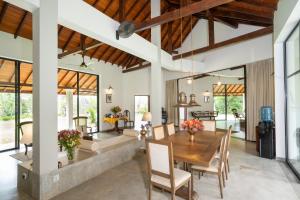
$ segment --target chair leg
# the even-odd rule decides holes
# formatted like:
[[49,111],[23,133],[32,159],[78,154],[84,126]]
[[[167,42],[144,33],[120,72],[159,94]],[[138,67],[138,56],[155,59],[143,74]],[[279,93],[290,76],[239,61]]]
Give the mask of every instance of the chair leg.
[[28,146],[25,144],[24,143],[25,147],[25,154],[27,157],[28,150]]
[[229,161],[228,157],[227,160],[226,158],[227,162],[228,174],[230,172]]
[[222,173],[222,177],[224,189],[226,187],[225,182],[225,175],[224,177],[225,173],[223,169]]
[[225,168],[224,171],[225,169],[226,180],[228,180],[228,168],[226,162],[225,164]]
[[150,182],[149,187],[149,191],[148,196],[149,194],[148,199],[149,200],[151,200],[152,188],[152,184]]
[[223,175],[221,174],[222,173],[218,174],[219,185],[220,189],[220,193],[222,200],[223,198],[223,189],[221,177]]
[[175,191],[172,191],[172,193],[171,196],[172,194],[171,200],[176,200]]
[[192,200],[192,179],[190,179],[188,183],[188,189],[189,193],[188,200]]

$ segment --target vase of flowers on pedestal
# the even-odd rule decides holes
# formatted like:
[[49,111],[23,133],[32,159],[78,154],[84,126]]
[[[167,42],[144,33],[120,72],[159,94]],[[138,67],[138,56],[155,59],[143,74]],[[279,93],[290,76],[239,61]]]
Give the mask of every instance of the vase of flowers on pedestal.
[[63,147],[67,154],[68,160],[70,161],[74,160],[75,150],[80,144],[80,132],[76,130],[63,130],[58,133],[58,141],[60,146]]
[[201,120],[193,119],[192,120],[188,120],[184,121],[181,125],[183,129],[187,130],[188,134],[189,132],[190,138],[189,136],[189,141],[194,142],[195,140],[195,133],[200,130],[202,130],[204,126],[203,125]]

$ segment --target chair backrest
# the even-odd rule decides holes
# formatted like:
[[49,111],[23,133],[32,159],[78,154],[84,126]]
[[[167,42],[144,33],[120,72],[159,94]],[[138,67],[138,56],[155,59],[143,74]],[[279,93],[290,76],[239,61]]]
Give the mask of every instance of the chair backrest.
[[174,123],[170,123],[166,125],[167,131],[168,136],[174,135],[175,133],[175,128]]
[[231,139],[232,129],[232,125],[231,125],[228,130],[227,135],[228,133],[228,137],[226,145],[226,150],[225,148],[226,154],[229,150]]
[[170,179],[171,187],[174,187],[174,182],[173,169],[174,171],[173,150],[172,143],[170,142],[161,141],[153,140],[149,140],[146,145],[147,147],[147,156],[148,162],[149,176],[151,179],[152,175],[155,175]]
[[164,127],[160,125],[161,126],[157,126],[153,127],[153,136],[155,140],[160,140],[164,138],[165,136],[164,131]]
[[78,116],[80,117],[75,117],[73,118],[75,125],[75,129],[80,132],[81,132],[81,136],[83,136],[87,135],[87,123],[88,117],[84,116]]
[[27,121],[25,122],[21,122],[19,125],[20,130],[22,135],[20,142],[20,143],[25,144],[30,144],[32,143],[33,127],[33,122],[31,121]]
[[216,131],[216,121],[214,120],[202,120],[202,123],[204,127],[203,130],[208,131]]
[[230,126],[228,130],[224,136],[223,137],[221,143],[220,152],[220,156],[219,169],[220,171],[222,167],[224,167],[225,160],[226,158],[227,150],[227,146],[231,136],[231,132],[232,126]]
[[120,128],[124,128],[125,126],[125,119],[119,119],[117,122],[117,127]]

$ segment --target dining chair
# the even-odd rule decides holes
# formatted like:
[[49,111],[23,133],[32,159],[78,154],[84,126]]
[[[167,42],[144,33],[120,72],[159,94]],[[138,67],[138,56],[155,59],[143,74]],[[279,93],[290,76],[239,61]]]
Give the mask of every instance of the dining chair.
[[169,123],[166,125],[167,131],[168,136],[174,135],[175,133],[175,128],[174,123]]
[[[225,169],[226,180],[228,180],[228,173],[230,172],[229,161],[229,150],[231,139],[232,130],[232,126],[230,126],[228,130],[228,138],[226,142],[225,147],[226,148],[225,151],[224,159]],[[218,159],[220,159],[220,153],[216,154],[215,158]]]
[[221,198],[223,198],[223,187],[225,187],[225,177],[224,179],[225,173],[225,161],[226,145],[226,141],[228,138],[228,132],[222,137],[221,141],[220,152],[220,158],[218,159],[215,158],[212,162],[210,166],[208,167],[197,165],[192,165],[191,168],[191,173],[193,174],[194,171],[198,172],[207,173],[213,174],[218,176],[220,192]]
[[90,126],[89,128],[87,124],[88,118],[89,117],[83,116],[78,116],[73,118],[75,125],[76,130],[80,132],[81,133],[81,137],[86,136],[88,136],[89,132],[88,134],[88,128],[91,134],[92,129]]
[[216,121],[214,120],[202,120],[202,123],[204,127],[203,130],[206,131],[216,131]]
[[24,144],[25,148],[25,155],[27,155],[28,151],[28,147],[32,147],[33,135],[33,122],[31,121],[27,121],[25,122],[21,122],[19,125],[20,131],[22,135],[21,140],[20,138],[20,143],[23,144]]
[[175,200],[175,194],[178,189],[188,184],[188,189],[189,195],[188,199],[191,200],[192,190],[192,186],[191,175],[189,172],[174,168],[173,163],[174,163],[173,156],[173,147],[171,142],[160,141],[154,140],[148,140],[146,146],[147,150],[147,154],[149,181],[149,194],[148,198],[151,200],[151,195],[153,186],[166,190],[171,192],[171,200]]
[[164,128],[162,125],[157,126],[153,127],[153,138],[156,140],[160,140],[164,138],[165,137]]

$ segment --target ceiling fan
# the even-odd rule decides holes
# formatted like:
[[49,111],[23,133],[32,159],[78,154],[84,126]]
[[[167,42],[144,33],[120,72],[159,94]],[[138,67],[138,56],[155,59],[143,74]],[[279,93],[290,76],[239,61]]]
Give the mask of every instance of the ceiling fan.
[[[85,57],[87,50],[85,44],[85,37],[87,36],[81,35],[80,44],[82,59],[82,63],[79,65],[75,65],[76,66],[78,66],[83,69],[88,69],[93,70],[95,69],[90,66],[93,64],[94,64],[94,62],[90,62],[86,63],[85,58]],[[68,65],[72,65],[75,66],[73,65],[75,64],[66,64]]]
[[120,37],[122,38],[126,38],[130,37],[134,32],[135,34],[135,26],[133,22],[127,21],[123,21],[119,26],[117,31],[116,32],[116,38],[118,41]]

